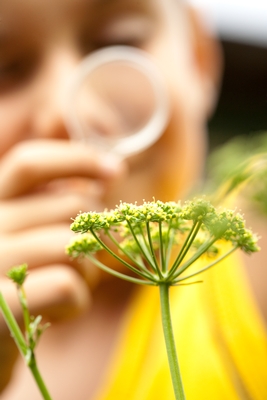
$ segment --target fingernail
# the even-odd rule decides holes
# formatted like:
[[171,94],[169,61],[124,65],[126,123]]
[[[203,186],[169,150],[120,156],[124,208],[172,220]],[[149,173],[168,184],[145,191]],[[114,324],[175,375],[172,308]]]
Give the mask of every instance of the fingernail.
[[122,160],[117,155],[108,153],[104,153],[100,158],[100,165],[104,173],[109,174],[107,175],[112,175],[116,174],[120,172],[122,168]]

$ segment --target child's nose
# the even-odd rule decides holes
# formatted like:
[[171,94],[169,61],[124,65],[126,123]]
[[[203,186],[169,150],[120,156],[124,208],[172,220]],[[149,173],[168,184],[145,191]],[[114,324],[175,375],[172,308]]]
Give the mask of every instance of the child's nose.
[[64,120],[64,108],[66,97],[67,87],[70,77],[81,58],[78,56],[61,51],[55,51],[47,57],[42,68],[37,77],[34,90],[34,94],[32,104],[33,108],[32,113],[32,134],[37,138],[68,138],[69,136]]

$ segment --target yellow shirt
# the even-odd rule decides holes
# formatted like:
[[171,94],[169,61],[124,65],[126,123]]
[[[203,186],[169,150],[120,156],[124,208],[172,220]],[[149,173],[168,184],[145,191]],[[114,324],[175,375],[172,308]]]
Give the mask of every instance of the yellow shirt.
[[[196,279],[203,279],[203,283],[171,288],[171,305],[173,325],[182,377],[187,400],[267,400],[267,337],[263,322],[252,297],[237,254],[234,254]],[[113,363],[102,391],[96,399],[101,400],[172,400],[174,397],[164,344],[160,315],[159,289],[155,287],[138,287],[134,295],[125,319],[118,346],[115,352]]]

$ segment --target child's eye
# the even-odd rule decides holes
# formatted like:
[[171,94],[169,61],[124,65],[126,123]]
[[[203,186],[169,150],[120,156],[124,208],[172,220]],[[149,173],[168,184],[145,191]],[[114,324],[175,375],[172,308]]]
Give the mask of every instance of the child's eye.
[[17,86],[25,82],[31,75],[34,69],[34,64],[32,60],[28,58],[23,59],[13,60],[2,65],[0,63],[0,91],[12,89]]
[[93,50],[96,50],[104,47],[121,45],[126,46],[139,47],[137,48],[142,47],[143,43],[143,41],[136,37],[137,38],[131,37],[133,38],[125,38],[117,39],[119,38],[114,39],[110,38],[109,40],[103,40],[95,41],[93,44]]
[[95,50],[104,47],[118,45],[124,45],[141,48],[145,46],[147,42],[151,37],[151,34],[153,30],[153,25],[149,19],[135,16],[125,16],[121,17],[117,16],[109,21],[105,21],[105,24],[96,28],[91,35],[86,32],[83,38],[83,47],[86,53],[92,50]]
[[97,50],[105,47],[122,45],[125,46],[129,46],[141,48],[143,47],[145,41],[143,37],[140,36],[142,35],[126,35],[121,37],[117,36],[102,37],[100,36],[95,38],[92,40],[91,38],[89,43],[86,43],[86,39],[84,40],[83,45],[83,51],[84,53],[88,53],[91,51]]

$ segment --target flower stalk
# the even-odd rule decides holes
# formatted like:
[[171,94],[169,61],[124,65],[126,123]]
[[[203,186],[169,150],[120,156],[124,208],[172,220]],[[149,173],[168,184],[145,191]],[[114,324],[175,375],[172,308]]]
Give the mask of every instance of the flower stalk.
[[0,308],[1,310],[6,323],[17,346],[20,352],[23,357],[26,357],[27,351],[27,345],[24,337],[15,319],[13,314],[10,309],[4,297],[0,291]]
[[165,340],[166,350],[168,358],[169,365],[175,397],[176,399],[183,400],[185,399],[185,395],[181,376],[176,348],[172,326],[170,307],[169,296],[169,285],[165,283],[161,283],[159,286],[160,290],[161,311],[162,319],[162,323]]

